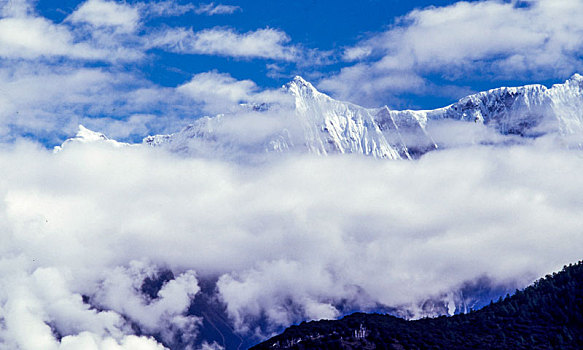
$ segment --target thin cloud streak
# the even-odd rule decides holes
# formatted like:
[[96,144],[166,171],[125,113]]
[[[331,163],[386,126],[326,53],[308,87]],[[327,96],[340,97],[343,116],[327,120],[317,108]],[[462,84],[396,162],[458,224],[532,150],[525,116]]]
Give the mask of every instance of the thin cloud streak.
[[199,14],[203,14],[208,16],[219,15],[232,14],[238,11],[242,11],[241,7],[237,6],[230,5],[216,4],[212,1],[211,3],[201,4],[195,9],[194,8],[195,13]]

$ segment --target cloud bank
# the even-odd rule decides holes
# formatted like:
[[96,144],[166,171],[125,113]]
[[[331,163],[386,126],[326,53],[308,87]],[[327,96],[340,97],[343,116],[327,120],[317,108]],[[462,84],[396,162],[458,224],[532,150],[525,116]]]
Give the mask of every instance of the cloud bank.
[[[1,284],[0,299],[1,316],[0,341],[22,349],[67,347],[71,344],[115,344],[119,349],[136,343],[153,348],[161,346],[147,336],[157,334],[157,341],[175,345],[180,334],[189,337],[181,342],[196,341],[202,318],[188,314],[188,306],[200,291],[199,280],[216,280],[215,297],[225,305],[230,321],[239,332],[265,334],[304,319],[334,318],[347,309],[373,310],[380,305],[405,307],[414,312],[420,302],[463,287],[466,283],[485,277],[497,284],[522,287],[538,277],[581,258],[579,248],[583,244],[578,214],[583,208],[583,189],[577,176],[583,169],[583,158],[578,151],[561,149],[542,139],[532,146],[462,148],[433,152],[414,162],[385,162],[355,157],[318,158],[293,156],[253,167],[214,160],[188,159],[146,148],[112,148],[105,144],[72,144],[57,155],[27,143],[5,146],[0,153],[0,167],[5,170],[0,185]],[[174,276],[162,283],[157,294],[148,297],[141,288],[147,278],[153,278],[163,270],[171,270]]]

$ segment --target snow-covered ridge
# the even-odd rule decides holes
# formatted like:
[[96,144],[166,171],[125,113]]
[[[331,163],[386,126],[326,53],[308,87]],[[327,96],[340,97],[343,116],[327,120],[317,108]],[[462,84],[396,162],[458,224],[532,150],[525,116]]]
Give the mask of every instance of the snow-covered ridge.
[[[431,135],[431,127],[445,120],[461,121],[484,125],[502,135],[515,135],[529,138],[552,133],[567,135],[583,133],[583,76],[576,74],[562,84],[556,84],[549,88],[542,85],[530,85],[519,87],[504,87],[482,92],[465,97],[453,104],[439,109],[420,111],[409,110],[399,111],[387,108],[366,108],[350,103],[336,100],[320,92],[310,83],[298,76],[281,88],[279,94],[292,97],[294,104],[290,106],[280,107],[264,104],[257,108],[246,107],[247,113],[200,118],[175,134],[147,136],[143,141],[144,145],[166,148],[173,152],[209,156],[238,154],[242,156],[270,152],[289,152],[310,153],[320,155],[353,153],[386,159],[413,159],[440,146]],[[81,127],[76,137],[65,142],[111,142],[103,134],[95,133]]]

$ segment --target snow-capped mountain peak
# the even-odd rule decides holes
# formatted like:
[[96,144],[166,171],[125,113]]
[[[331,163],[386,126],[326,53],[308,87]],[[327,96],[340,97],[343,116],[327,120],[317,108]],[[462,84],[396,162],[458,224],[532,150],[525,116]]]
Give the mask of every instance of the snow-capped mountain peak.
[[324,95],[319,92],[312,84],[300,76],[295,76],[291,81],[283,86],[284,91],[289,93],[296,97],[313,97],[317,95]]
[[79,125],[77,134],[76,135],[74,139],[80,142],[92,142],[97,141],[108,140],[108,138],[102,133],[96,132],[91,130],[87,128],[82,125]]
[[121,147],[128,146],[129,144],[110,139],[102,133],[93,131],[80,124],[78,127],[78,130],[75,137],[68,139],[63,142],[61,146],[54,147],[53,152],[57,153],[62,150],[70,144],[79,143],[85,144],[90,143],[105,143],[110,145],[114,147]]

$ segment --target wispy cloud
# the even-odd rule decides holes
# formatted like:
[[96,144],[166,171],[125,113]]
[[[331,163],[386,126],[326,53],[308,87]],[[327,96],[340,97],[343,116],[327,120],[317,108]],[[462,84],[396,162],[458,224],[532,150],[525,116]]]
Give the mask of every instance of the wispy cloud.
[[202,4],[197,7],[194,11],[198,14],[202,14],[210,16],[217,15],[232,14],[237,11],[241,11],[241,7],[237,6],[229,5],[216,4],[213,2],[210,3]]
[[152,1],[141,3],[138,5],[147,15],[154,16],[179,16],[195,10],[197,8],[192,4],[180,4],[173,0],[167,0],[163,1]]
[[213,28],[195,32],[191,29],[181,28],[173,28],[158,33],[150,37],[149,47],[160,47],[177,53],[217,55],[244,58],[259,58],[292,61],[298,57],[298,47],[287,45],[291,40],[285,32],[275,29],[268,28],[244,33],[240,33],[230,28]]

